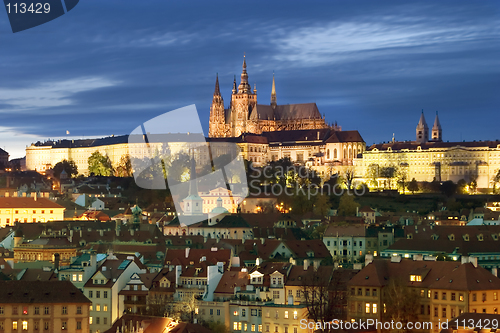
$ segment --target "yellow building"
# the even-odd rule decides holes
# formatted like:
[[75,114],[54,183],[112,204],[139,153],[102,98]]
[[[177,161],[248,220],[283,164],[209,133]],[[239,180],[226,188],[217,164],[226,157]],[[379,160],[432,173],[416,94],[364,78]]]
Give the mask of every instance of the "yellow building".
[[64,207],[46,198],[39,198],[35,195],[34,197],[0,197],[0,227],[13,226],[16,222],[23,223],[30,223],[54,221],[58,220],[60,221],[64,220]]
[[416,315],[420,323],[427,322],[432,322],[432,332],[440,332],[440,323],[468,312],[497,314],[500,306],[500,279],[492,274],[487,270],[471,262],[467,263],[417,260],[403,260],[397,256],[387,260],[374,260],[349,281],[350,294],[348,308],[348,320],[363,320],[372,319],[382,321],[391,319],[385,318],[385,301],[384,288],[394,280],[400,280],[411,290],[419,296]]
[[[492,179],[498,172],[500,168],[500,141],[446,142],[442,142],[442,133],[437,114],[432,133],[432,140],[428,139],[428,129],[422,114],[417,129],[416,141],[394,142],[375,144],[362,153],[362,157],[355,160],[355,175],[373,186],[382,187],[394,187],[394,183],[403,178],[409,183],[414,177],[419,182],[435,180],[439,182],[450,181],[457,182],[462,179],[469,183],[475,180],[478,189],[487,190],[493,187]],[[383,169],[391,166],[397,170],[397,176],[389,180],[384,174]]]
[[89,310],[90,302],[70,281],[0,281],[0,331],[5,333],[18,332],[50,332],[54,333],[65,332],[89,333]]

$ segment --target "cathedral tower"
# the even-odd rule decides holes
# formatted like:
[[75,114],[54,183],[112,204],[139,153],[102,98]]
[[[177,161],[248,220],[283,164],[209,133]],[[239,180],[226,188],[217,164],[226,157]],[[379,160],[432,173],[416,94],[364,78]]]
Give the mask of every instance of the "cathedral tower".
[[219,134],[224,133],[225,121],[224,102],[220,90],[219,86],[218,75],[216,77],[215,89],[211,106],[210,110],[209,129],[209,137],[215,137],[222,136]]
[[276,92],[275,85],[275,81],[274,72],[273,75],[272,87],[271,98],[271,105],[273,109],[275,109],[277,105]]
[[442,140],[442,129],[439,120],[437,111],[436,110],[436,115],[433,127],[431,137],[432,137],[432,141],[441,142]]
[[424,143],[428,142],[429,138],[429,130],[424,116],[423,109],[421,115],[421,116],[418,124],[416,128],[416,142],[423,143]]
[[236,93],[233,86],[233,93],[231,99],[231,137],[237,137],[247,132],[247,123],[251,112],[257,103],[257,98],[256,89],[253,93],[248,81],[248,77],[245,55],[244,57],[242,69],[241,80]]

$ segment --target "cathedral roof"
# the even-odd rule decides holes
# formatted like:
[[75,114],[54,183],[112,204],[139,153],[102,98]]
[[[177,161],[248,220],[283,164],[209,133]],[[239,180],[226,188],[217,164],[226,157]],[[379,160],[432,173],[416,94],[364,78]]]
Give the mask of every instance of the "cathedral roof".
[[298,104],[278,105],[274,108],[270,105],[264,105],[258,104],[252,111],[249,118],[253,120],[261,119],[262,120],[277,120],[310,119],[322,119],[321,115],[317,107],[316,103],[306,103],[302,104]]
[[364,141],[360,134],[357,130],[353,130],[351,131],[337,131],[333,132],[331,136],[324,142],[326,143],[349,142],[364,142]]

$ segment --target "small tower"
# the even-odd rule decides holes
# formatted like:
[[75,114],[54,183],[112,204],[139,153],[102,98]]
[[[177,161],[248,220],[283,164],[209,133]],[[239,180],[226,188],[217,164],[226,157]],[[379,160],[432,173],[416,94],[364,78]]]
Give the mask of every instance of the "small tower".
[[424,143],[428,142],[429,138],[429,130],[424,116],[423,109],[421,115],[421,116],[418,124],[416,128],[416,142],[420,143]]
[[15,231],[13,239],[13,246],[14,248],[18,247],[23,243],[24,237],[23,232],[21,227],[17,227],[19,228]]
[[189,187],[189,194],[183,201],[183,208],[185,216],[190,216],[203,215],[203,199],[199,196],[198,191],[197,183],[194,157],[192,157],[191,162],[190,176]]
[[434,123],[432,130],[432,136],[431,134],[432,141],[439,142],[443,141],[442,140],[442,128],[440,124],[438,116],[438,112],[436,110],[436,115]]
[[273,75],[272,87],[271,98],[271,105],[273,109],[275,108],[277,104],[276,93],[275,85],[275,81],[274,72]]
[[222,136],[223,128],[225,123],[224,102],[220,91],[218,77],[217,73],[216,79],[215,88],[213,96],[213,99],[210,110],[209,129],[209,137],[218,137]]

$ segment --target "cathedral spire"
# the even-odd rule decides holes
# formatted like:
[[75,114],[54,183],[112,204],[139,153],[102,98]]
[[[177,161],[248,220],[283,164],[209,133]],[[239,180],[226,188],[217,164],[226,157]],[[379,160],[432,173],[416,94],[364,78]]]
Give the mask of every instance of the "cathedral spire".
[[237,86],[236,79],[236,75],[234,75],[233,87],[232,92],[233,95],[237,93]]
[[271,105],[274,109],[275,108],[277,104],[276,95],[275,82],[274,71],[273,73],[272,89],[271,96]]
[[244,57],[242,69],[241,80],[240,84],[238,88],[238,93],[247,93],[245,94],[251,93],[251,88],[249,84],[248,83],[248,75],[246,69],[247,68],[246,61],[246,57],[244,54]]
[[218,77],[218,73],[217,72],[216,78],[215,89],[214,93],[214,97],[217,96],[221,96],[220,90]]

